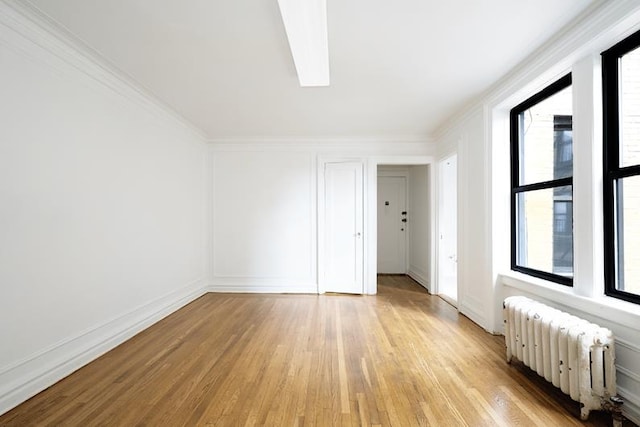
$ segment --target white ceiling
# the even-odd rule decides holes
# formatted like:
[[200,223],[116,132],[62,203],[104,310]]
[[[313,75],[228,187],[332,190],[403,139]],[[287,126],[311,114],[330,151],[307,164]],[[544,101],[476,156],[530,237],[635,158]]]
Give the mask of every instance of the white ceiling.
[[30,0],[38,7],[200,129],[211,139],[340,138],[408,139],[427,138],[450,116],[476,97],[592,3],[586,0],[328,0],[328,21],[331,87],[300,88],[276,0]]

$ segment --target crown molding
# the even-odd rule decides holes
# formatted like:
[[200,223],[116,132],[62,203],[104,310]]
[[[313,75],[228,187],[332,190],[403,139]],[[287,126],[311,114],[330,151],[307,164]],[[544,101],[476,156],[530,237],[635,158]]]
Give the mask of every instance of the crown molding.
[[[115,66],[97,51],[28,1],[10,0],[0,0],[0,24],[8,28],[67,65],[111,91],[142,107],[149,112],[163,119],[168,119],[202,141],[206,141],[206,134],[144,87],[132,77]],[[28,54],[34,50],[22,43],[21,51]]]
[[209,140],[209,147],[213,152],[236,151],[281,151],[288,152],[301,151],[353,153],[384,154],[430,154],[434,152],[436,145],[434,139],[423,137],[400,137],[394,138],[390,137],[334,138],[295,138],[291,137],[275,138],[249,138],[219,139]]
[[315,137],[294,136],[270,137],[241,137],[213,138],[206,140],[210,144],[240,145],[245,144],[285,144],[308,145],[346,145],[353,144],[362,145],[399,143],[412,144],[426,144],[435,143],[434,139],[428,136],[418,135],[400,135],[392,136],[371,136],[341,137],[337,136]]
[[[633,26],[638,27],[636,14],[640,11],[640,3],[636,0],[597,0],[569,24],[552,36],[530,55],[513,68],[481,94],[439,126],[433,134],[437,141],[455,129],[458,124],[471,117],[483,108],[494,108],[528,87],[529,95],[568,71],[573,63],[590,52],[605,48],[610,41],[613,31],[619,32],[620,39],[632,31]],[[521,98],[527,98],[524,93]]]

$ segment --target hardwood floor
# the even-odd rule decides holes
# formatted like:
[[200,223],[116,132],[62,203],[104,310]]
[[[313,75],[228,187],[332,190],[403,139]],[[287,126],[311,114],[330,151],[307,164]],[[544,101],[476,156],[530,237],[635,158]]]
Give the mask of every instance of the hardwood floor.
[[599,426],[612,425],[608,415],[593,412],[588,423],[580,422],[578,405],[524,367],[505,363],[503,338],[489,335],[438,297],[428,295],[418,284],[403,276],[380,276],[378,296],[207,294],[1,417],[1,426],[124,426],[135,425],[168,426],[196,425],[245,426],[423,426]]

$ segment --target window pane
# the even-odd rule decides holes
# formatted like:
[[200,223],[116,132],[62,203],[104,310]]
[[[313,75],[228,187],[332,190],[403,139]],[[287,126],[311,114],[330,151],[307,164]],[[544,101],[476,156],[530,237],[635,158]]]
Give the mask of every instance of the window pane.
[[520,185],[553,180],[572,176],[572,88],[570,86],[533,106],[519,114],[519,133]]
[[640,295],[640,175],[619,180],[617,187],[617,201],[618,206],[617,217],[618,227],[617,246],[618,250],[617,256],[618,258],[617,289]]
[[569,277],[573,277],[573,233],[572,210],[572,186],[566,186],[548,189],[523,192],[517,195],[517,265]]
[[640,164],[640,48],[622,56],[620,64],[620,101],[621,123],[620,136],[621,140],[620,153],[620,165],[624,167],[637,164]]

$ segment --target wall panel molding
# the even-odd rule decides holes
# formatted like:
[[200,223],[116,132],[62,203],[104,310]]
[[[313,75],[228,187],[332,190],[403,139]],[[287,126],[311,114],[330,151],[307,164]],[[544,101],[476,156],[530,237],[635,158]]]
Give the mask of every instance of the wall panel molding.
[[316,164],[314,154],[305,151],[281,153],[261,150],[257,151],[230,151],[213,155],[213,200],[212,223],[214,232],[212,282],[215,287],[222,281],[231,284],[233,289],[246,283],[251,288],[256,283],[268,282],[273,283],[316,283],[317,269],[316,235],[317,231],[316,208]]
[[[623,376],[640,385],[640,375],[637,374],[626,368],[622,366],[616,365],[617,370],[617,374],[621,374]],[[640,402],[640,398],[636,401]]]
[[[638,354],[638,357],[640,361],[640,345],[635,344],[621,338],[617,337],[616,338],[616,343],[620,345],[622,347],[634,352]],[[640,382],[640,374],[638,377]]]

